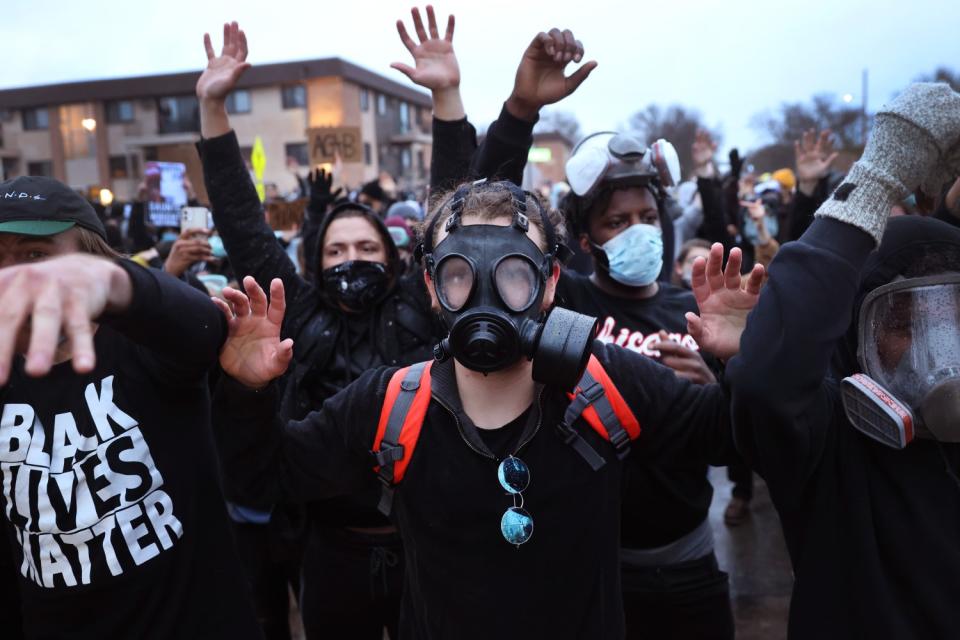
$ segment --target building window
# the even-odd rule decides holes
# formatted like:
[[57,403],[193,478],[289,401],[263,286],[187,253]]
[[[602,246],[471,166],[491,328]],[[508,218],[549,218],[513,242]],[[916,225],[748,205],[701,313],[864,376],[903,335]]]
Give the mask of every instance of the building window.
[[35,176],[53,177],[53,166],[51,161],[36,161],[27,163],[27,175]]
[[372,149],[370,143],[364,142],[363,146],[364,160],[364,164],[368,166],[372,165]]
[[370,99],[369,92],[367,89],[360,89],[360,108],[361,112],[368,112]]
[[132,101],[124,100],[117,100],[106,102],[106,120],[108,124],[127,123],[134,121],[134,106]]
[[2,163],[3,179],[8,180],[18,175],[19,165],[17,158],[6,158],[2,158]]
[[423,149],[417,151],[417,167],[419,175],[422,176],[425,174],[425,157]]
[[404,148],[401,152],[401,162],[402,168],[405,172],[409,170],[411,166],[411,152],[409,148]]
[[22,111],[23,119],[23,130],[46,130],[49,126],[49,117],[47,108],[35,108],[31,109],[26,109]]
[[161,97],[158,102],[158,129],[161,134],[198,132],[200,128],[198,102],[196,96]]
[[306,108],[306,93],[304,85],[290,85],[282,88],[282,105],[283,109]]
[[121,155],[119,156],[109,156],[109,172],[112,179],[124,179],[130,177],[127,160],[126,156]]
[[309,166],[310,164],[307,143],[291,143],[285,145],[285,155],[289,158],[293,158],[299,166]]
[[382,116],[386,114],[386,96],[382,94],[377,94],[377,113]]
[[410,112],[409,105],[405,102],[401,102],[399,110],[400,118],[400,133],[406,133],[410,131]]
[[227,96],[226,103],[226,109],[229,114],[245,114],[251,112],[251,96],[249,90],[237,90],[232,92]]
[[130,177],[139,178],[141,177],[140,164],[140,159],[138,155],[134,154],[129,157],[130,165]]
[[8,123],[13,121],[15,111],[8,109],[0,109],[0,122],[4,122]]

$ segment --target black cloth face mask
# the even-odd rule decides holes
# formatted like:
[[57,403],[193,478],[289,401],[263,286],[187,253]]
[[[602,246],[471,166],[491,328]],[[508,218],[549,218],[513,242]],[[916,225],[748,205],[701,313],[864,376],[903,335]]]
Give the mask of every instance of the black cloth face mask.
[[379,262],[355,260],[345,262],[322,271],[323,288],[332,300],[350,311],[358,313],[369,311],[380,301],[387,292],[390,284],[390,275],[386,266]]

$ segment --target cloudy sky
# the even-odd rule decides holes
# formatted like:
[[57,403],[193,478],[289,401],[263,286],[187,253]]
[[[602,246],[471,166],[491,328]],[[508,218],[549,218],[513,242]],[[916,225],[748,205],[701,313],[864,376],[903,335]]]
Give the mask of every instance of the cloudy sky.
[[[869,108],[872,112],[913,78],[944,64],[960,71],[960,41],[956,36],[960,7],[955,0],[801,0],[797,2],[685,0],[648,1],[580,0],[450,0],[435,5],[439,14],[455,13],[458,22],[454,42],[461,64],[463,92],[469,117],[480,125],[494,118],[509,90],[522,51],[536,32],[555,26],[572,29],[599,67],[578,92],[558,107],[575,113],[586,131],[620,127],[632,113],[649,104],[680,104],[700,110],[707,124],[722,131],[725,144],[750,148],[764,143],[764,136],[750,125],[753,116],[787,101],[804,101],[816,93],[852,94],[854,105],[861,101],[861,70],[869,69]],[[0,88],[198,69],[206,62],[201,41],[204,30],[216,34],[225,20],[238,20],[248,34],[253,64],[338,55],[406,83],[405,77],[389,68],[390,61],[410,61],[395,32],[395,19],[409,17],[410,4],[385,0],[310,1],[140,0],[5,0],[0,29]]]

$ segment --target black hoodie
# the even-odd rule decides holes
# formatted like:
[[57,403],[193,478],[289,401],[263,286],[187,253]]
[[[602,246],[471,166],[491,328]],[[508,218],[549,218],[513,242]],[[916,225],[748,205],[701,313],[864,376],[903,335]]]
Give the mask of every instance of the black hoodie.
[[830,369],[843,376],[856,371],[855,309],[868,291],[902,274],[919,256],[941,247],[960,255],[960,231],[935,220],[907,217],[890,220],[881,248],[871,254],[874,243],[866,232],[832,219],[816,219],[798,242],[785,244],[770,268],[770,277],[742,335],[740,355],[730,361],[726,373],[732,396],[734,428],[738,448],[766,481],[781,520],[795,575],[789,625],[790,638],[887,638],[906,639],[956,638],[960,627],[960,490],[944,470],[945,461],[956,470],[960,464],[960,445],[943,444],[944,459],[934,441],[918,440],[899,452],[858,433],[846,419],[840,398],[838,378],[829,376]]
[[[264,218],[262,207],[241,155],[235,133],[231,132],[222,136],[202,140],[198,145],[215,222],[238,277],[250,275],[267,291],[272,278],[280,278],[284,282],[287,307],[281,334],[294,339],[294,360],[282,382],[281,416],[286,420],[299,419],[369,368],[385,365],[401,365],[430,359],[437,329],[422,282],[412,277],[397,279],[389,292],[375,309],[365,314],[346,314],[330,301],[323,290],[301,278]],[[330,524],[346,526],[380,526],[388,523],[375,509],[380,494],[371,492],[358,502],[351,497],[334,506],[327,505],[323,511]],[[367,215],[367,219],[377,226],[386,241],[389,270],[399,273],[399,255],[382,220],[375,215]],[[316,236],[321,243],[330,219],[324,219]],[[315,272],[322,273],[318,263]]]

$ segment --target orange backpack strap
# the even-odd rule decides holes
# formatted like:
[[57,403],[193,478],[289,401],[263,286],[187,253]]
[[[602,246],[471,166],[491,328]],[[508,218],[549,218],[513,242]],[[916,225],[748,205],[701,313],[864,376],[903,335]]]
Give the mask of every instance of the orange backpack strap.
[[629,453],[631,441],[639,437],[641,429],[638,421],[597,358],[591,354],[587,367],[574,392],[567,396],[572,400],[565,413],[561,429],[568,443],[584,457],[595,471],[605,464],[604,458],[593,449],[576,431],[573,426],[577,419],[581,417],[602,437],[613,444],[621,460]]
[[393,487],[401,481],[415,449],[429,405],[431,393],[430,372],[432,361],[415,364],[399,370],[393,374],[389,383],[381,412],[372,452],[376,463],[374,470],[385,487],[379,508],[385,515],[389,515],[392,499]]

